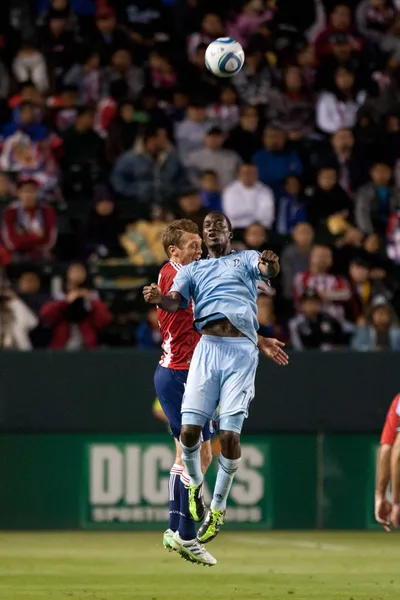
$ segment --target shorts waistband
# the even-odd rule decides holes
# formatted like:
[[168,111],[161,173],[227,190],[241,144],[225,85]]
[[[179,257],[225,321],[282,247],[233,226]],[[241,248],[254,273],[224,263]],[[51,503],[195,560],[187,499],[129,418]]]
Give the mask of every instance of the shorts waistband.
[[225,344],[249,345],[254,346],[254,344],[249,338],[245,337],[224,337],[208,335],[202,334],[200,342],[204,339],[204,342],[218,344],[218,345]]

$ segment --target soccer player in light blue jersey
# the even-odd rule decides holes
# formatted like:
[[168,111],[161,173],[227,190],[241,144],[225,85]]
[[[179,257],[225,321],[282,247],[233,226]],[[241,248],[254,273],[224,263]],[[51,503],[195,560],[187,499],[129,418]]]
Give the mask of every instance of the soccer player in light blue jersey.
[[[203,238],[209,252],[208,259],[185,266],[176,275],[173,286],[167,296],[162,296],[157,285],[145,287],[144,296],[147,302],[154,303],[166,311],[175,312],[180,308],[185,308],[193,297],[195,326],[203,335],[195,350],[190,367],[182,407],[182,424],[181,437],[182,459],[190,478],[189,495],[189,509],[194,520],[199,521],[204,509],[202,493],[203,476],[200,462],[201,430],[207,420],[212,418],[218,406],[219,414],[221,451],[217,479],[210,508],[198,532],[198,540],[203,543],[211,541],[218,533],[223,522],[227,500],[235,473],[239,467],[241,453],[240,436],[244,420],[247,416],[249,405],[254,396],[254,385],[258,359],[257,287],[260,280],[268,280],[279,273],[279,259],[272,251],[265,251],[261,254],[255,251],[232,252],[232,229],[229,220],[221,213],[212,212],[204,219]],[[287,357],[278,341],[274,340],[279,364],[287,364]]]

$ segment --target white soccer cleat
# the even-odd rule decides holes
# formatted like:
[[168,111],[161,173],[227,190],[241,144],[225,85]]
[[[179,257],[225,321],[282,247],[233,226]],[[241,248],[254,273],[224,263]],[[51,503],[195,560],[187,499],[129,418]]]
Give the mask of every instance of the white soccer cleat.
[[217,560],[208,552],[206,550],[203,545],[199,543],[197,539],[186,541],[181,539],[177,531],[170,540],[171,547],[180,554],[181,557],[191,562],[211,566],[217,565]]

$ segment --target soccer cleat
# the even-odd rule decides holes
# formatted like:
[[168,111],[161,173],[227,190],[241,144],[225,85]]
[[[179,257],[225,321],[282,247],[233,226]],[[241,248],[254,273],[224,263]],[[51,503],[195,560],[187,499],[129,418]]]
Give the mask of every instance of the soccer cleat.
[[184,559],[190,562],[204,565],[213,566],[218,562],[210,553],[205,550],[204,546],[201,545],[197,539],[186,541],[181,539],[178,532],[176,532],[171,539],[171,547]]
[[170,529],[168,529],[164,532],[163,537],[163,544],[164,550],[172,551],[175,549],[172,547],[171,540],[174,536],[174,532]]
[[203,482],[198,486],[187,486],[189,498],[189,511],[194,521],[198,522],[203,520],[206,512],[206,507],[203,496]]
[[198,541],[203,544],[207,543],[211,541],[216,537],[220,530],[221,524],[222,526],[224,522],[225,510],[219,510],[210,508],[203,523],[200,527],[198,531],[197,537]]

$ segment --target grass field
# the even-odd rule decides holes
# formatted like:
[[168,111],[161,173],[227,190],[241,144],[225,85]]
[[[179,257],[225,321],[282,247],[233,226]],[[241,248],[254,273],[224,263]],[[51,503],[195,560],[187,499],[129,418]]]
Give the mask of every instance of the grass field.
[[174,553],[170,554],[162,550],[160,534],[150,533],[0,533],[0,600],[178,600],[250,600],[264,598],[271,600],[400,600],[400,537],[395,534],[374,533],[310,532],[223,533],[208,547],[220,562],[213,568],[203,567],[185,562]]

